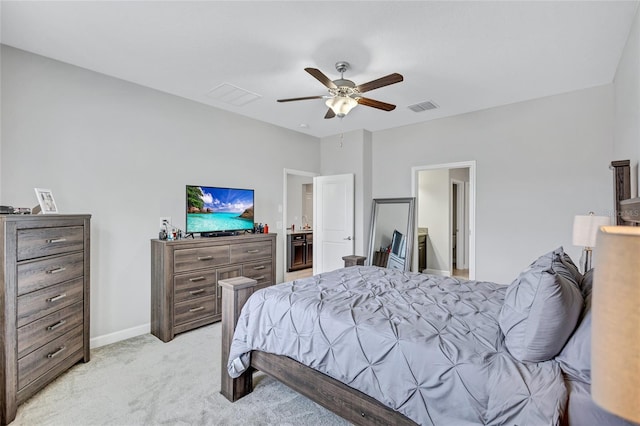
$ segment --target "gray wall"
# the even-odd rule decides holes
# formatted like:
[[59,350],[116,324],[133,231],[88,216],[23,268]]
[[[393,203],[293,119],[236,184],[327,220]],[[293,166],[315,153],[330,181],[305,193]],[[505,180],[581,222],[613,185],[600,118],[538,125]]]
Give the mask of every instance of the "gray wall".
[[536,257],[561,245],[577,260],[580,255],[580,248],[571,246],[573,216],[591,211],[607,215],[612,209],[612,176],[608,168],[613,152],[613,91],[612,84],[569,93],[374,133],[373,138],[373,197],[411,196],[411,167],[477,160],[476,243],[476,279],[508,283]]
[[[369,241],[372,199],[371,179],[372,133],[364,130],[359,130],[321,139],[321,175],[354,174],[355,201],[354,210],[354,225],[355,229],[354,254],[358,255],[367,256]],[[336,130],[339,130],[339,121],[335,118]]]
[[[206,184],[256,188],[256,220],[274,225],[281,217],[277,209],[282,200],[282,170],[286,168],[331,174],[354,173],[356,177],[356,254],[366,254],[371,198],[411,197],[411,167],[477,160],[476,278],[508,283],[535,257],[562,244],[576,260],[581,248],[571,246],[572,216],[592,211],[608,215],[612,207],[611,174],[607,166],[612,159],[640,160],[639,34],[637,17],[614,84],[375,133],[360,131],[319,140],[307,136],[14,49],[2,46],[2,139],[0,149],[0,203],[21,206],[35,206],[34,187],[52,188],[61,212],[93,213],[92,246],[92,335],[103,343],[145,332],[149,321],[149,239],[157,236],[159,216],[172,216],[175,223],[184,226],[184,184]],[[282,279],[282,262],[278,262],[278,279]],[[277,256],[284,256],[280,239]]]
[[614,144],[614,160],[631,160],[633,173],[632,197],[638,195],[638,163],[640,159],[640,7],[636,14],[632,28],[614,79],[615,99]]
[[[0,201],[4,204],[32,207],[37,203],[33,187],[51,188],[61,213],[92,213],[92,254],[91,335],[96,345],[148,332],[150,317],[150,239],[158,237],[160,216],[171,216],[174,224],[185,227],[185,184],[255,188],[256,221],[270,224],[270,232],[283,232],[274,226],[281,218],[278,208],[283,198],[283,168],[291,168],[318,172],[320,168],[318,139],[39,56],[2,46],[2,152]],[[283,259],[283,243],[279,238],[277,257]],[[277,281],[283,278],[282,262],[278,261]]]

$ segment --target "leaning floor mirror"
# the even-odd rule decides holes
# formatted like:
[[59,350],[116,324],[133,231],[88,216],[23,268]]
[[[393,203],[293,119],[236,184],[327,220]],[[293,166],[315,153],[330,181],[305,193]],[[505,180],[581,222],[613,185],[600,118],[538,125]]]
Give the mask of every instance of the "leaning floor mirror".
[[411,267],[414,242],[415,214],[415,198],[378,198],[373,200],[369,249],[369,255],[367,259],[367,264],[405,271],[410,271]]

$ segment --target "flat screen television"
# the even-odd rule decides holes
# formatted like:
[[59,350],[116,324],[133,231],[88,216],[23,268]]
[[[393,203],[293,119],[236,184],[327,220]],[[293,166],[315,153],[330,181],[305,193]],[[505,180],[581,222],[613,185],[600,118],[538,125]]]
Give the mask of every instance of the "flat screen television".
[[244,189],[202,186],[186,185],[186,233],[199,233],[203,235],[214,235],[218,233],[227,233],[254,229],[254,189]]

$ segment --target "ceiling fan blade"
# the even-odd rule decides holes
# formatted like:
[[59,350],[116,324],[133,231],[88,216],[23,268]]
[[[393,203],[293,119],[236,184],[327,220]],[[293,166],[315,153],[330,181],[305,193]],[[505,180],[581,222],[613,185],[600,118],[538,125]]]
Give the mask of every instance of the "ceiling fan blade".
[[359,85],[356,87],[359,92],[362,93],[375,89],[389,85],[401,82],[403,81],[403,76],[397,73],[393,73],[375,80]]
[[304,100],[319,99],[321,99],[325,97],[323,96],[310,96],[308,97],[289,98],[287,99],[278,99],[277,102],[287,102]]
[[318,69],[314,68],[305,68],[305,70],[329,89],[336,89],[337,87],[333,81],[331,80],[323,73]]
[[357,99],[358,104],[367,106],[387,111],[391,111],[395,109],[396,107],[395,105],[363,97],[361,97]]
[[334,112],[330,107],[324,117],[326,119],[330,119],[335,117],[335,113]]

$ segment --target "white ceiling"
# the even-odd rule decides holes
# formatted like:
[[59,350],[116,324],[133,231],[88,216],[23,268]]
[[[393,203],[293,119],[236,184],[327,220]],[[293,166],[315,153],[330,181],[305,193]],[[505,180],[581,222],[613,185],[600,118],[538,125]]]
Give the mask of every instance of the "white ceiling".
[[[524,2],[502,1],[438,1],[294,1],[284,2],[262,1],[137,1],[68,1],[1,1],[1,41],[5,44],[307,134],[321,137],[355,129],[375,131],[604,84],[612,83],[639,1],[532,1]],[[358,84],[395,72],[404,75],[404,82],[367,92],[367,97],[398,105],[391,113],[359,105],[343,119],[324,120],[326,108],[322,99],[278,104],[275,99],[327,94],[324,86],[304,71],[305,66],[319,68],[332,80],[340,77],[333,65],[338,61],[349,61],[353,69],[344,76]],[[225,82],[261,96],[244,106],[229,105],[206,94]],[[435,102],[440,109],[416,113],[406,107],[427,100]]]

